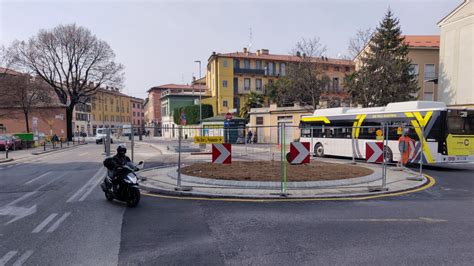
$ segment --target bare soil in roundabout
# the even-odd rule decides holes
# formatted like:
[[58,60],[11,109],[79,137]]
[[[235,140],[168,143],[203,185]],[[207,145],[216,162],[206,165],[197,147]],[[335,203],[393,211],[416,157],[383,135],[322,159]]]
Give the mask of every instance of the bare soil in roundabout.
[[[280,170],[280,162],[274,161],[233,161],[232,164],[227,164],[223,165],[208,163],[198,163],[181,168],[181,173],[187,175],[213,179],[247,181],[281,181]],[[291,165],[287,162],[287,181],[318,181],[346,179],[364,176],[372,174],[373,170],[364,167],[347,164],[332,163],[317,161],[313,161],[309,164],[301,165]]]

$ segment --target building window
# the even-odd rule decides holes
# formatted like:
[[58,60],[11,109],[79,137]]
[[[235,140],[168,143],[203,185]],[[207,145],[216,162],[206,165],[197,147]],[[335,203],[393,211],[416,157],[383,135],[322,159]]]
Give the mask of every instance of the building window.
[[329,69],[328,65],[323,65],[323,70],[328,71],[326,70],[330,70]]
[[234,59],[233,61],[234,63],[234,67],[235,69],[239,69],[240,67],[240,61],[238,59]]
[[268,64],[267,75],[273,75],[274,73],[274,66],[273,62],[269,62]]
[[262,90],[262,80],[260,79],[256,79],[256,90]]
[[223,107],[228,107],[228,101],[227,100],[223,100]]
[[135,103],[132,103],[133,108],[135,108]]
[[251,82],[250,78],[245,78],[244,81],[244,90],[250,90]]
[[335,66],[337,67],[334,67],[335,72],[336,71],[340,71],[340,70],[339,66]]
[[262,117],[256,117],[256,125],[263,125],[264,121],[264,118]]
[[228,87],[228,83],[227,80],[223,80],[223,87],[227,88]]
[[228,67],[228,64],[227,59],[224,59],[223,62],[223,67]]
[[250,69],[250,60],[249,59],[245,59],[244,62],[244,69]]
[[419,73],[419,68],[418,64],[411,64],[409,69],[409,73],[414,76],[415,76],[416,79],[416,77]]
[[424,75],[425,80],[431,80],[436,78],[435,67],[435,65],[433,64],[425,64]]
[[136,116],[136,114],[137,113],[133,112],[133,116]]
[[347,67],[345,67],[345,72],[349,72],[350,71],[350,67],[345,66]]
[[338,77],[334,77],[333,80],[333,89],[332,87],[333,91],[337,92],[335,91],[339,91],[339,79]]
[[434,100],[433,96],[433,92],[424,92],[423,99],[425,101],[432,101]]
[[285,76],[286,74],[286,65],[285,63],[281,63],[280,66],[280,72],[281,76]]
[[256,69],[262,69],[261,60],[256,60]]
[[272,79],[268,79],[268,83],[269,85],[273,85],[273,80]]

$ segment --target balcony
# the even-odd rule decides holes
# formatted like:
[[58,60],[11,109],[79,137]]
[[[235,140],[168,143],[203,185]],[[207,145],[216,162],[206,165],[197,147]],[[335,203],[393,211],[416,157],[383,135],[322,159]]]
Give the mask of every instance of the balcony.
[[265,75],[265,70],[263,69],[258,69],[240,68],[234,68],[234,74],[242,74],[259,75]]

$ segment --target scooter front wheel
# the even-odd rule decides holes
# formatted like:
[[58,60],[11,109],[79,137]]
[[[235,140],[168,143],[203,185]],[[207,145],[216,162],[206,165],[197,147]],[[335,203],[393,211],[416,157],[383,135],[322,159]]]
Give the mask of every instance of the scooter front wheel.
[[105,198],[106,196],[107,201],[112,201],[114,199],[112,193],[107,191],[105,193],[104,191],[105,194]]
[[127,201],[127,206],[130,207],[136,207],[138,204],[140,200],[140,191],[138,188],[134,187],[129,189],[129,193]]

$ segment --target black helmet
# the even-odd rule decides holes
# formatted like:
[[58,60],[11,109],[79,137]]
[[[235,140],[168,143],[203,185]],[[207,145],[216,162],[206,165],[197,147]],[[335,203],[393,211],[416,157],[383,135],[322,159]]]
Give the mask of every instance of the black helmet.
[[117,148],[117,153],[121,154],[125,154],[127,151],[126,145],[124,144],[119,144]]

